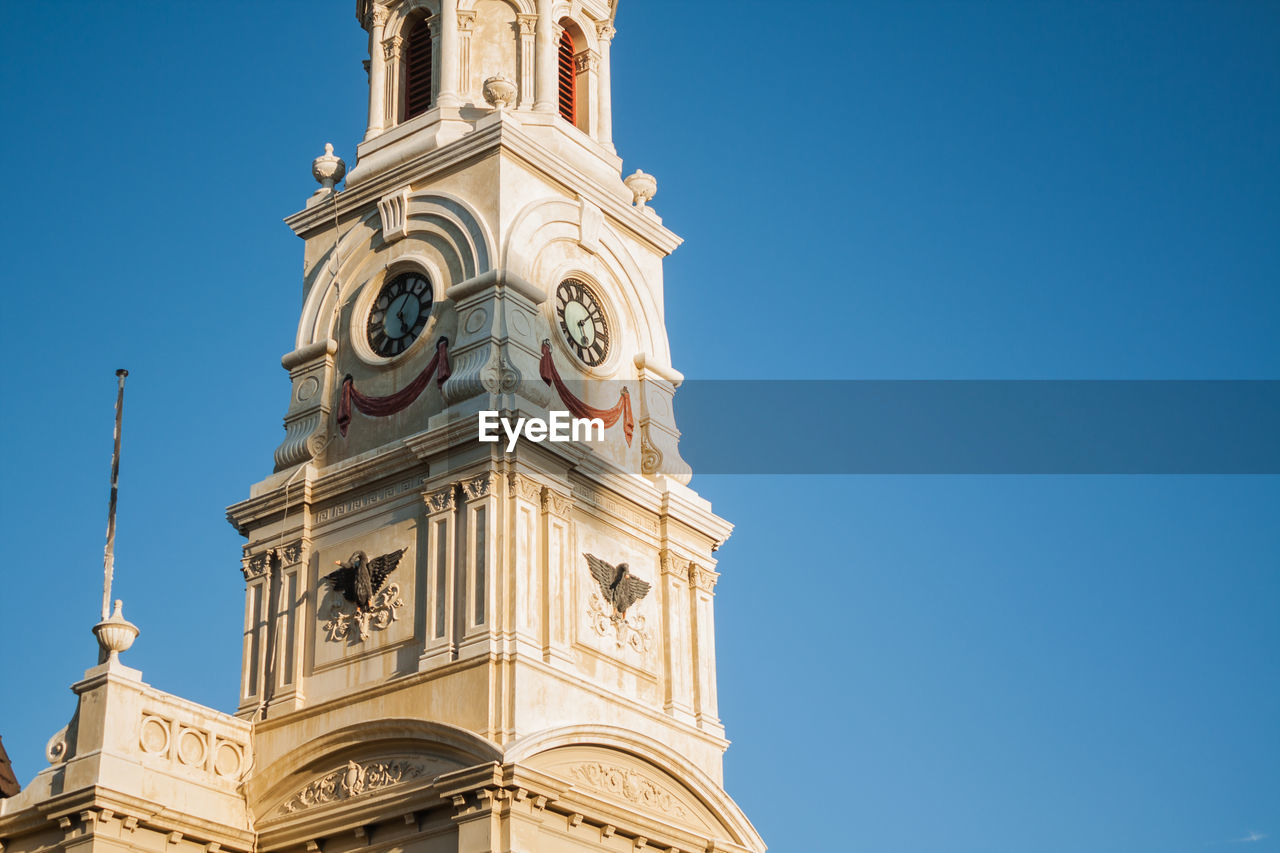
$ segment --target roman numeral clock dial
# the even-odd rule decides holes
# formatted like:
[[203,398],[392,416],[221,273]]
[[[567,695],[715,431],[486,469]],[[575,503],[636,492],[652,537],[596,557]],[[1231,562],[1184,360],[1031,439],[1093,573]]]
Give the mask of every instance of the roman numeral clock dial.
[[556,293],[556,313],[561,331],[570,350],[587,366],[596,366],[605,361],[609,354],[610,338],[609,325],[599,300],[586,284],[576,279],[567,279],[558,286]]
[[401,354],[420,336],[430,316],[433,300],[432,286],[425,276],[415,271],[398,275],[385,284],[375,300],[367,322],[367,337],[370,347],[380,356],[389,357]]

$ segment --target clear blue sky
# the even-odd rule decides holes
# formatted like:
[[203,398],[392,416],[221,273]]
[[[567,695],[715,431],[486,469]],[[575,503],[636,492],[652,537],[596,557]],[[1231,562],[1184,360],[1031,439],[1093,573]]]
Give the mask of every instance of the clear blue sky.
[[[1280,4],[1265,2],[829,2],[803,5],[623,0],[614,50],[615,138],[627,165],[658,176],[657,210],[687,241],[667,263],[667,313],[676,366],[693,378],[1280,379]],[[1280,477],[744,477],[697,478],[694,484],[739,528],[723,549],[717,611],[722,713],[728,729],[727,786],[775,851],[831,849],[832,813],[850,849],[882,853],[1280,851]],[[308,164],[330,140],[350,162],[364,126],[363,38],[350,2],[104,2],[12,9],[0,34],[3,81],[4,416],[7,447],[0,528],[9,555],[0,602],[7,651],[0,660],[0,732],[24,783],[43,765],[43,746],[75,707],[67,687],[94,661],[115,367],[130,367],[116,588],[143,634],[128,659],[155,686],[229,711],[237,693],[242,602],[238,539],[222,512],[269,471],[289,388],[277,359],[291,347],[300,298],[301,244],[280,221],[314,189]],[[825,434],[858,440],[839,424],[818,424]]]

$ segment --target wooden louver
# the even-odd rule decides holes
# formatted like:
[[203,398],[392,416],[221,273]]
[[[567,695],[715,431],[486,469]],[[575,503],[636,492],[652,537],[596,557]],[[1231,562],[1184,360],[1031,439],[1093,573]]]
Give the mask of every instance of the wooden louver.
[[565,30],[561,37],[559,45],[559,76],[558,80],[559,109],[561,116],[571,123],[576,124],[576,84],[574,64],[574,40],[569,31]]
[[413,27],[407,40],[405,66],[405,121],[425,112],[430,108],[432,99],[432,41],[430,28],[425,19],[418,21]]

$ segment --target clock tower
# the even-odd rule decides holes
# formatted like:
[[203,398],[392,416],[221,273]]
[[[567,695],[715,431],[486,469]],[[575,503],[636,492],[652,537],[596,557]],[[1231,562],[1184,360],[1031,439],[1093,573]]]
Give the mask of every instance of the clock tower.
[[[664,325],[663,260],[681,243],[650,206],[657,181],[639,170],[626,176],[612,136],[610,55],[618,0],[358,0],[355,14],[369,36],[367,128],[350,171],[329,145],[312,169],[321,186],[287,222],[305,244],[302,294],[294,348],[281,359],[290,381],[283,436],[268,473],[227,516],[246,540],[241,567],[246,584],[242,677],[234,716],[203,709],[149,688],[113,657],[81,682],[80,731],[114,707],[136,731],[110,748],[143,766],[162,754],[191,793],[171,802],[161,790],[78,809],[85,839],[125,839],[122,821],[150,797],[166,805],[132,821],[162,834],[167,813],[193,812],[167,837],[178,849],[344,853],[369,848],[412,851],[763,851],[764,843],[723,788],[724,731],[718,715],[713,610],[717,548],[732,530],[689,486],[671,403],[679,385]],[[133,704],[84,699],[114,690],[134,696]],[[485,421],[524,428],[485,440]],[[576,422],[568,440],[555,441],[557,416]],[[70,766],[85,749],[72,744],[58,756]]]

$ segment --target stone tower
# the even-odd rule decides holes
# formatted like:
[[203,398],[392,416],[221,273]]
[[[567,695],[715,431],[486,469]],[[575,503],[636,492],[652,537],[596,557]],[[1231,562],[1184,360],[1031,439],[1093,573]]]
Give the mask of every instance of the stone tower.
[[[76,686],[81,709],[50,745],[51,766],[20,797],[4,802],[0,836],[15,853],[52,843],[90,847],[346,853],[367,848],[419,851],[761,851],[764,843],[721,786],[725,737],[717,712],[713,614],[714,552],[732,528],[688,487],[671,403],[682,376],[672,368],[663,315],[662,261],[680,242],[648,205],[657,183],[641,171],[624,178],[611,130],[610,55],[616,0],[358,0],[357,17],[369,34],[368,128],[350,173],[330,148],[313,166],[321,187],[287,223],[304,241],[304,280],[295,348],[281,359],[292,385],[273,471],[227,514],[246,539],[242,564],[247,594],[238,712],[224,715],[152,689],[113,655]],[[601,422],[598,432],[576,441],[480,441],[481,414],[546,419],[559,410]]]

